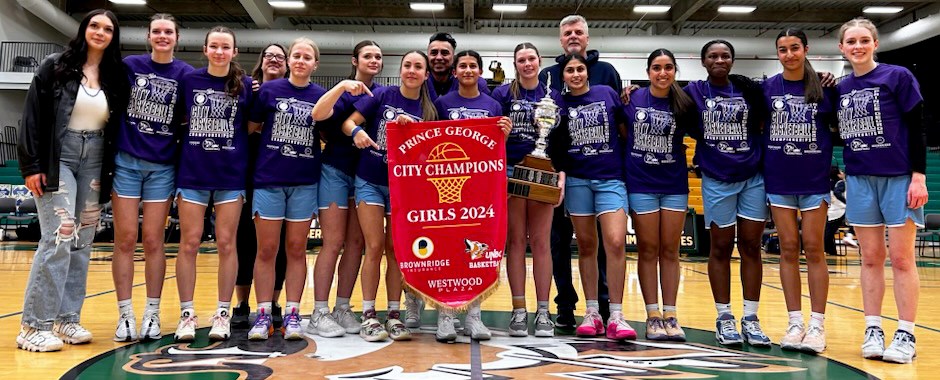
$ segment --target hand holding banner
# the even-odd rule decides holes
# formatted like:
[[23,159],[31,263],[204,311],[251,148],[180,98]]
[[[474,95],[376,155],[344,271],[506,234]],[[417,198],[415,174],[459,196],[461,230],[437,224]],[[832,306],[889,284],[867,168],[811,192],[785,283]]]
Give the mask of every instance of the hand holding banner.
[[387,124],[388,165],[392,234],[396,257],[407,286],[430,302],[449,309],[464,309],[474,300],[485,298],[497,286],[507,233],[507,190],[505,136],[496,123],[499,118],[410,123],[405,126],[394,123]]

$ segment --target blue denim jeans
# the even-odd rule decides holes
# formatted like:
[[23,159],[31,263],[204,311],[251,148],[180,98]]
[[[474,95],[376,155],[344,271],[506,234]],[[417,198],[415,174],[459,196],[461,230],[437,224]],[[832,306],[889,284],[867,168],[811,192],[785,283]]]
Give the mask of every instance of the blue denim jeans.
[[51,330],[54,322],[79,322],[81,309],[85,298],[87,274],[92,242],[100,217],[101,207],[99,203],[100,179],[104,142],[104,136],[95,132],[70,131],[63,138],[61,145],[60,174],[57,192],[47,192],[36,198],[41,230],[41,238],[34,256],[29,278],[25,293],[22,324],[42,330]]

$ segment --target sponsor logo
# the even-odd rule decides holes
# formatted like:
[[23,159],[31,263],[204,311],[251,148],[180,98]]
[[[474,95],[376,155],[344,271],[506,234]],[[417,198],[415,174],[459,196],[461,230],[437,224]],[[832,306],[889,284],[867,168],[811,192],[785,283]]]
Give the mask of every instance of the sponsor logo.
[[426,259],[432,255],[434,251],[434,245],[433,241],[429,238],[425,237],[419,237],[415,239],[412,245],[412,251],[415,256],[421,259]]

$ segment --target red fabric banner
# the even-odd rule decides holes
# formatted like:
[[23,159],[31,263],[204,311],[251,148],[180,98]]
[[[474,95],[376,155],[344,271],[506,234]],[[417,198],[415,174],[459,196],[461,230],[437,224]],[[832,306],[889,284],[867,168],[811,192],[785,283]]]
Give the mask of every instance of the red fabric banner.
[[487,297],[497,285],[507,234],[507,183],[504,135],[496,125],[497,118],[410,123],[403,127],[394,122],[387,125],[388,166],[392,233],[395,254],[407,286],[431,303],[450,309],[464,309],[473,301]]

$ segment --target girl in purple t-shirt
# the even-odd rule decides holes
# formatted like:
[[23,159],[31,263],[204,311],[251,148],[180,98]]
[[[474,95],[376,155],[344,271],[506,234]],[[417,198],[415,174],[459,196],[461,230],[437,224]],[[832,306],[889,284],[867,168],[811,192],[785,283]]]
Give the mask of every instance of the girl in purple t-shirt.
[[[636,331],[625,321],[622,311],[622,301],[625,275],[626,189],[623,181],[622,138],[624,131],[620,96],[610,87],[603,85],[589,86],[586,60],[582,55],[574,54],[566,57],[562,64],[562,76],[570,92],[562,96],[560,103],[560,124],[550,133],[549,154],[555,168],[566,173],[565,207],[572,221],[577,238],[581,276],[587,307],[583,321],[576,331],[577,335],[591,337],[605,334],[610,340],[636,339]],[[603,243],[607,261],[607,277],[610,294],[610,314],[606,326],[599,312],[597,250],[598,243],[597,226],[598,219],[603,233]]]
[[[680,241],[688,205],[688,173],[683,140],[687,126],[695,122],[694,103],[675,81],[678,68],[673,53],[665,49],[657,49],[648,56],[647,72],[651,85],[632,94],[630,103],[624,106],[628,133],[624,156],[628,202],[638,241],[638,276],[647,313],[646,339],[684,341],[685,334],[678,321],[676,304],[680,274],[679,255]],[[663,308],[661,313],[658,291],[662,285]]]
[[173,57],[178,38],[178,27],[172,15],[160,13],[152,15],[147,34],[152,53],[127,57],[123,60],[127,66],[131,89],[129,100],[118,135],[114,190],[112,196],[115,236],[112,270],[119,310],[119,318],[114,337],[115,341],[132,341],[137,339],[136,321],[131,300],[134,269],[133,255],[138,235],[138,206],[143,201],[143,215],[141,228],[145,265],[147,300],[140,328],[140,339],[153,340],[161,338],[159,310],[166,265],[164,242],[165,223],[175,188],[178,120],[173,120],[176,104],[181,101],[178,90],[182,76],[194,69],[188,64]]
[[[846,220],[856,229],[862,257],[861,280],[866,329],[862,352],[863,357],[897,363],[910,363],[915,356],[914,322],[919,298],[919,280],[915,263],[914,244],[917,228],[924,226],[923,206],[929,200],[925,182],[926,150],[922,120],[923,102],[918,83],[910,71],[903,67],[876,63],[873,58],[878,45],[878,33],[873,23],[863,17],[844,23],[840,30],[840,49],[854,71],[837,85],[839,91],[838,112],[840,135],[845,142],[846,190]],[[881,327],[882,301],[885,290],[884,262],[890,256],[898,315],[898,328],[891,344],[886,350],[884,333]],[[885,226],[888,227],[888,245],[890,249],[885,246]]]
[[[506,265],[512,299],[512,314],[509,324],[509,335],[523,337],[528,335],[528,313],[526,309],[526,265],[525,254],[527,245],[531,248],[537,307],[534,326],[535,335],[539,337],[554,337],[554,323],[548,310],[550,290],[552,282],[552,259],[549,244],[554,205],[511,196],[508,201],[508,236]],[[509,84],[498,87],[493,92],[493,97],[502,104],[503,114],[509,117],[514,124],[507,141],[507,162],[510,168],[535,149],[535,143],[538,138],[537,123],[535,119],[536,104],[546,95],[546,85],[538,81],[538,73],[541,62],[539,52],[533,44],[525,42],[516,46],[514,53],[516,78]],[[564,189],[564,175],[559,177],[559,185]]]
[[[287,256],[286,289],[286,313],[283,320],[284,339],[291,340],[303,339],[299,306],[306,277],[306,244],[311,220],[316,211],[316,202],[320,169],[320,141],[316,125],[310,116],[313,107],[326,90],[310,82],[310,76],[317,67],[319,56],[319,49],[311,39],[297,38],[288,51],[289,77],[266,82],[262,85],[249,116],[249,131],[260,131],[261,139],[254,176],[253,212],[259,250],[254,264],[256,296],[259,309],[254,323],[248,334],[249,340],[266,340],[273,329],[271,314],[275,277],[275,264],[282,228],[286,229],[285,242]],[[342,335],[344,330],[339,329],[337,334]]]
[[[809,50],[806,34],[802,30],[791,28],[781,32],[776,39],[777,56],[783,67],[783,72],[764,81],[763,88],[769,111],[764,130],[764,175],[767,195],[780,241],[780,276],[789,317],[788,327],[780,343],[784,349],[813,351],[819,353],[825,349],[826,341],[823,323],[827,297],[829,277],[823,246],[823,239],[830,200],[828,175],[832,156],[832,144],[829,127],[834,117],[830,94],[822,88],[819,77],[805,56]],[[801,249],[806,256],[812,313],[808,329],[804,328],[801,301],[802,288],[799,270]]]
[[192,71],[184,77],[181,95],[187,105],[183,109],[186,128],[184,132],[181,163],[178,174],[177,202],[180,216],[181,240],[176,267],[177,283],[181,308],[181,315],[175,334],[176,341],[193,341],[198,323],[193,304],[196,276],[196,257],[203,231],[205,211],[211,198],[214,202],[216,239],[218,251],[218,301],[216,311],[211,319],[210,340],[227,340],[230,335],[230,306],[238,264],[235,248],[235,236],[244,196],[247,159],[245,114],[250,105],[251,95],[251,80],[233,59],[237,53],[235,35],[228,27],[218,26],[211,29],[205,38],[204,53],[208,60],[208,68]]

